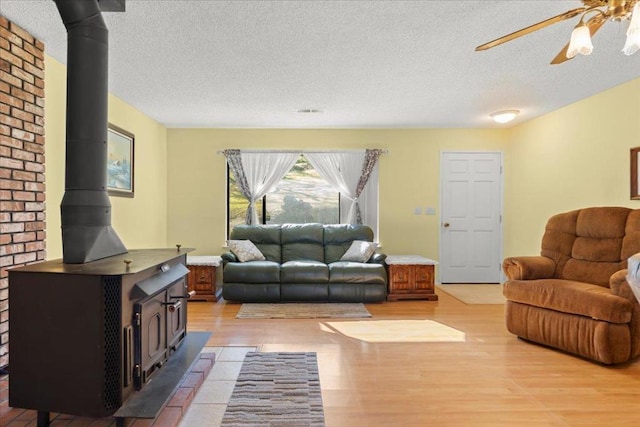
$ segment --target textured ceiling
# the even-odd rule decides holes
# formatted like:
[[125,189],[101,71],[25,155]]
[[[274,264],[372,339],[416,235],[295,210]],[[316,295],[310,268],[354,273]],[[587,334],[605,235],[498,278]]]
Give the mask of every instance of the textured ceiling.
[[[505,126],[492,123],[487,114],[502,109],[521,109],[521,114],[512,124],[521,123],[640,76],[640,53],[629,57],[621,54],[627,23],[606,23],[594,39],[594,53],[588,57],[579,57],[555,67],[548,64],[568,40],[578,17],[555,25],[484,52],[474,52],[475,46],[581,5],[580,1],[557,0],[515,1],[227,1],[184,0],[178,1],[126,0],[126,13],[104,13],[110,36],[110,92],[169,127],[286,128],[471,128]],[[66,63],[66,32],[53,0],[1,0],[0,12],[44,41],[48,55]],[[320,109],[320,114],[300,114],[298,109]]]

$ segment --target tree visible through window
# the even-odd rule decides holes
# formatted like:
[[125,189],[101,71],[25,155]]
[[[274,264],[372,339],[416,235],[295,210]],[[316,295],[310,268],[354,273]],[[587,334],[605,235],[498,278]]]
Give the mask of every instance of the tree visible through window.
[[[303,223],[315,222],[326,224],[340,223],[340,194],[327,183],[310,164],[302,154],[297,162],[277,186],[258,202],[256,208],[260,222],[264,224]],[[248,202],[238,189],[232,172],[228,169],[228,224],[229,230],[236,225],[245,223],[246,213]]]

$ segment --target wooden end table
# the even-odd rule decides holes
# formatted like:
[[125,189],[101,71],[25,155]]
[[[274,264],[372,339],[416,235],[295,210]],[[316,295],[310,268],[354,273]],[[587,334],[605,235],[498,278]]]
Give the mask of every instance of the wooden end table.
[[195,291],[196,295],[189,300],[192,301],[217,301],[222,289],[218,290],[216,285],[217,281],[217,268],[221,263],[221,258],[218,256],[201,256],[187,255],[187,266],[190,271],[188,277],[188,291]]
[[434,301],[438,301],[438,296],[435,292],[434,279],[434,268],[438,261],[415,255],[389,255],[385,261],[389,268],[389,292],[387,296],[387,301],[396,301],[402,299],[424,299]]

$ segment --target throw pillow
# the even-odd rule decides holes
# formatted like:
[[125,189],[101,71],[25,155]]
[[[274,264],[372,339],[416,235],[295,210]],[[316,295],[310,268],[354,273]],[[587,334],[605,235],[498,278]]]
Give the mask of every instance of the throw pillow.
[[236,256],[240,262],[255,261],[265,260],[264,256],[256,246],[249,240],[228,240],[228,246],[230,249]]
[[369,259],[374,253],[377,247],[377,244],[373,242],[361,241],[357,240],[353,241],[350,247],[341,258],[342,261],[349,261],[366,263]]

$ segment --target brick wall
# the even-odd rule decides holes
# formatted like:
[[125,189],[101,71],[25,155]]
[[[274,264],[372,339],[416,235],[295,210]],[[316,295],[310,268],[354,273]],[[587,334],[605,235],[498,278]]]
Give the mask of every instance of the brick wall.
[[44,115],[44,44],[19,27],[0,15],[0,368],[9,364],[9,333],[8,268],[27,264],[45,259],[45,216]]

